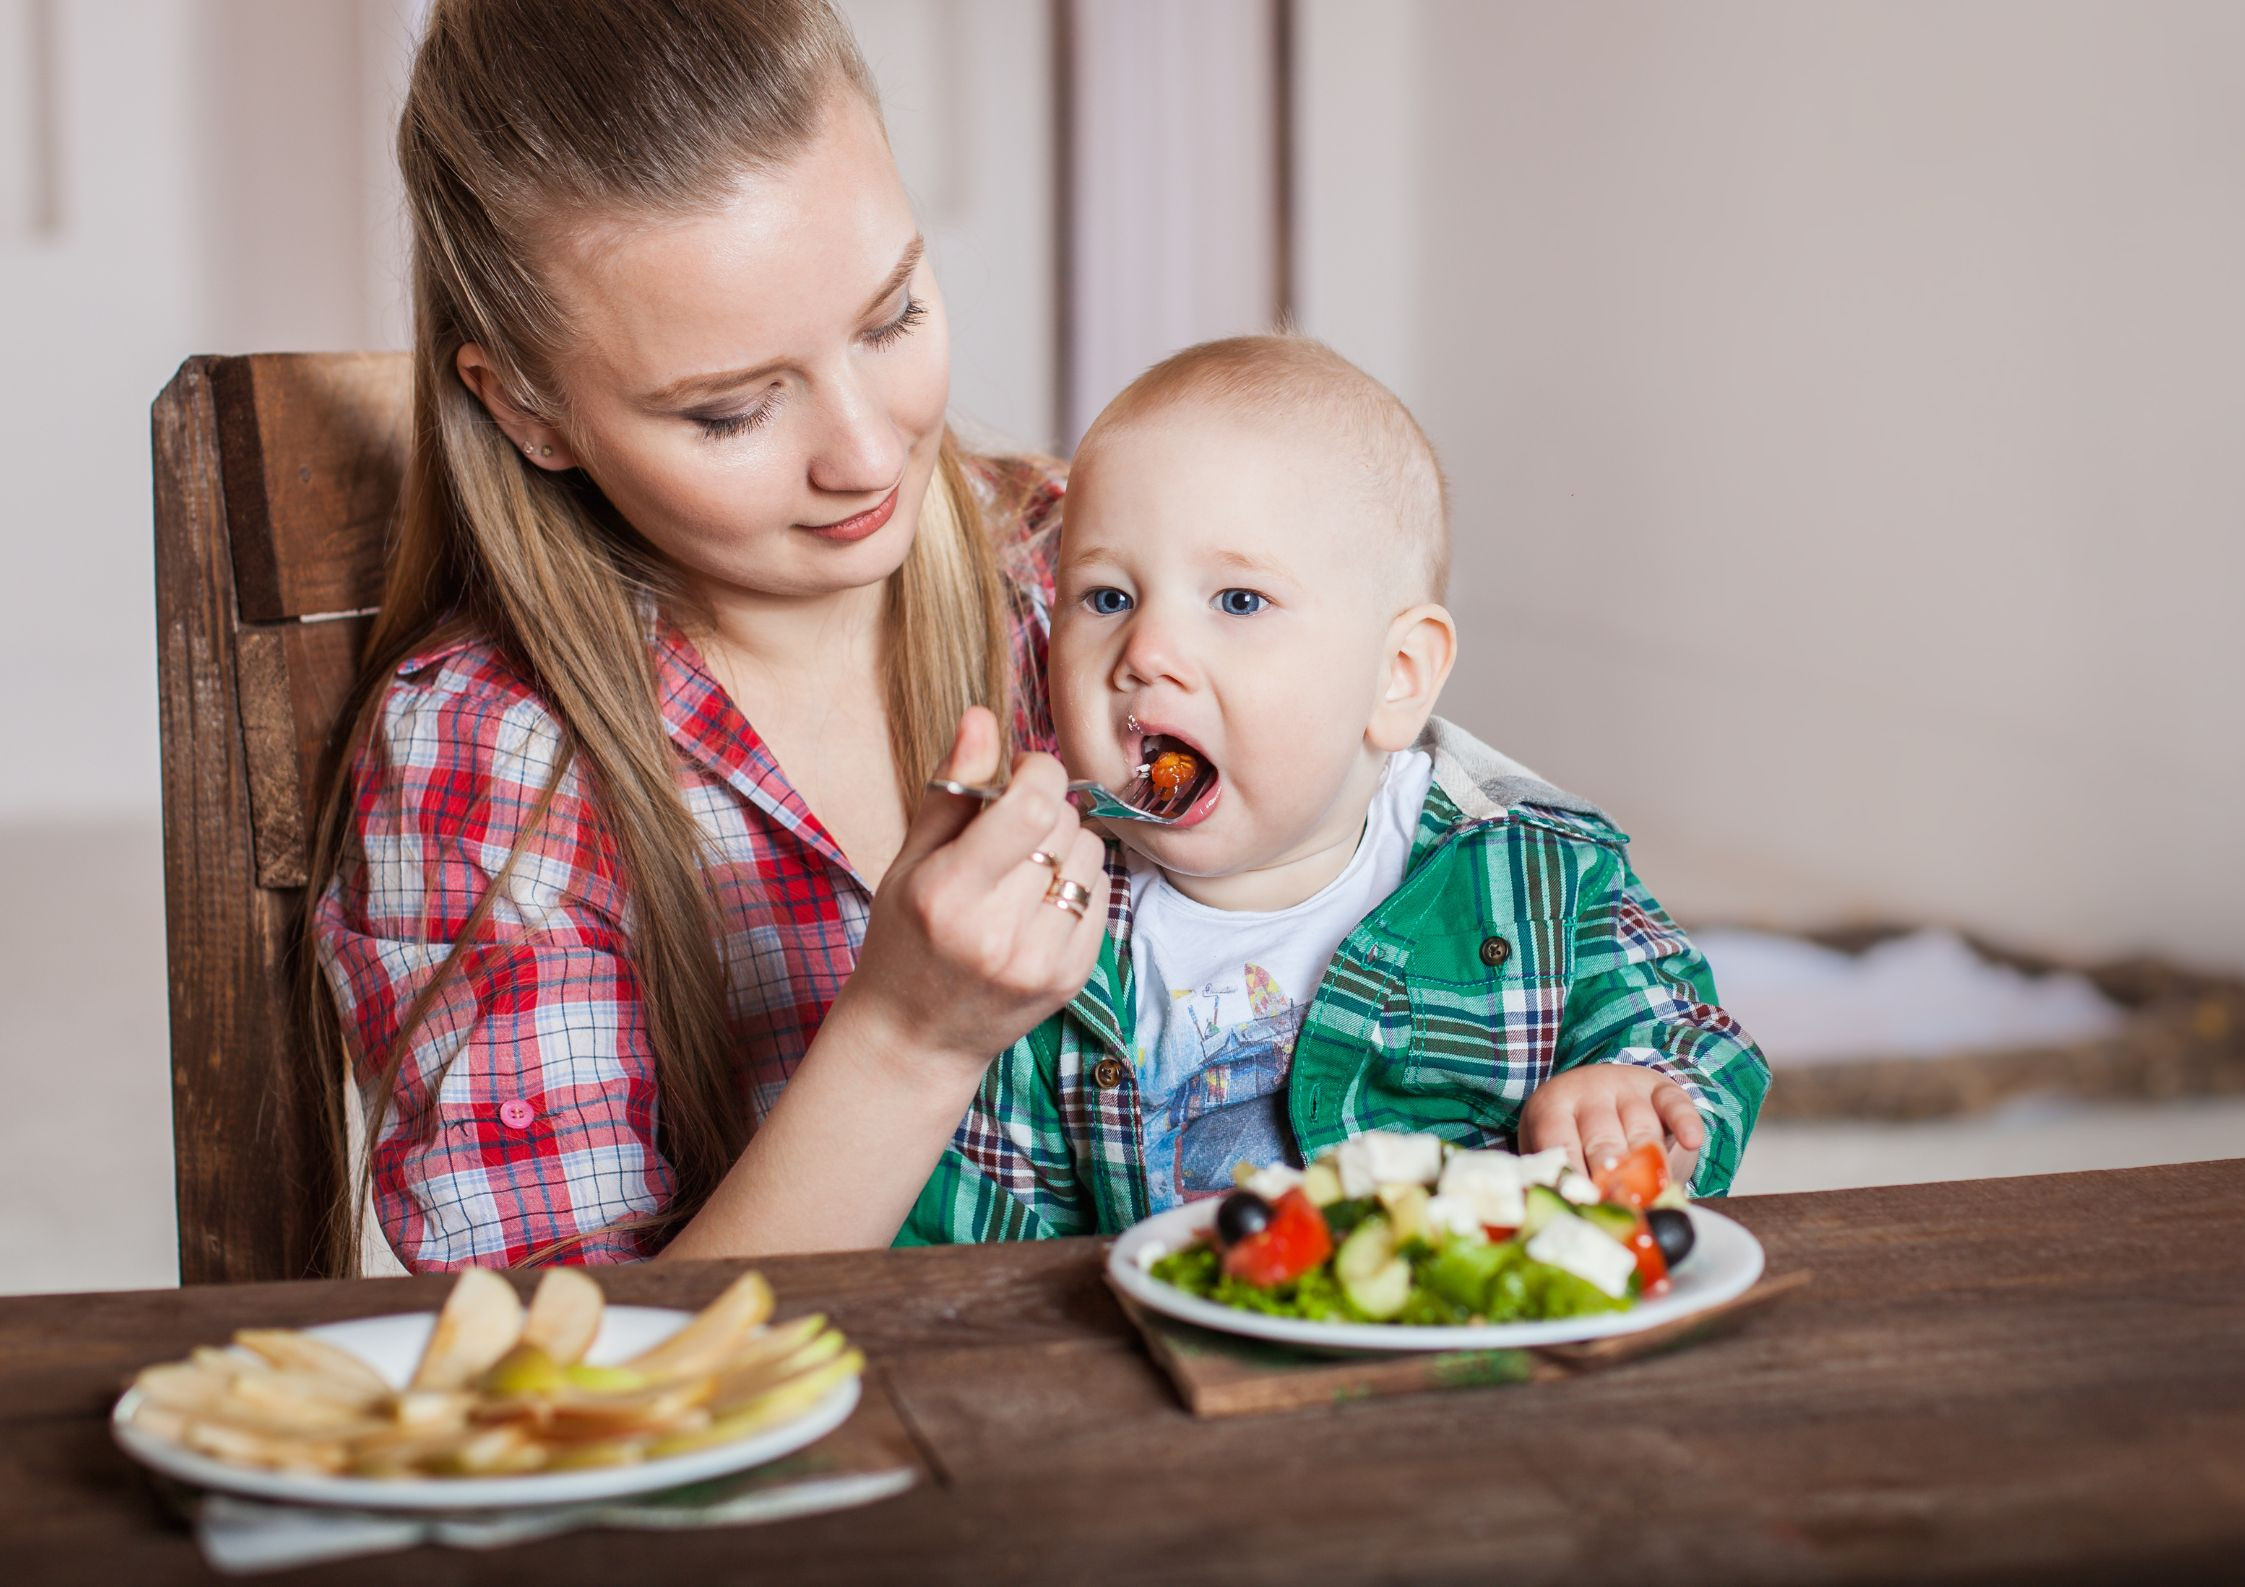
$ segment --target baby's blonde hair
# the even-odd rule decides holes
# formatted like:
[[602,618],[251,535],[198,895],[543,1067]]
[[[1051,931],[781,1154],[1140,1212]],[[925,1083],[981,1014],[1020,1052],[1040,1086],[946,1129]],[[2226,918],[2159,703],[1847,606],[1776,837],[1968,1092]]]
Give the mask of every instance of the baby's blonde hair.
[[1438,602],[1445,599],[1449,566],[1448,489],[1434,448],[1406,406],[1391,390],[1320,340],[1284,331],[1211,340],[1183,349],[1146,370],[1110,402],[1090,427],[1076,451],[1079,469],[1106,436],[1158,411],[1195,399],[1255,418],[1305,422],[1328,431],[1363,473],[1364,492],[1376,511],[1391,514],[1399,542],[1415,554],[1417,578],[1408,598]]

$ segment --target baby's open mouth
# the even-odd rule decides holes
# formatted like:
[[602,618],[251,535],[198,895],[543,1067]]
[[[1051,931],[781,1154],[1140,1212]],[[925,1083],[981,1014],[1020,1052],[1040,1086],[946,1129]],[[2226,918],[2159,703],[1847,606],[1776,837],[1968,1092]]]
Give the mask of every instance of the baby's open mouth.
[[1126,802],[1145,812],[1174,820],[1189,811],[1216,783],[1218,774],[1212,761],[1200,750],[1174,735],[1147,732],[1139,743],[1140,765],[1122,795]]

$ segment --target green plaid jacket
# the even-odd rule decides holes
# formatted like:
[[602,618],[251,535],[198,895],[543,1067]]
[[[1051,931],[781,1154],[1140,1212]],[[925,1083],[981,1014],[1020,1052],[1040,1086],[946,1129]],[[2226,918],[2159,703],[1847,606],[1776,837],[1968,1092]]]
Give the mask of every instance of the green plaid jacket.
[[[1672,1078],[1694,1098],[1709,1132],[1690,1190],[1709,1197],[1728,1190],[1769,1081],[1766,1062],[1739,1023],[1719,1007],[1707,963],[1630,870],[1625,836],[1596,808],[1563,793],[1439,719],[1421,740],[1436,766],[1402,884],[1342,941],[1304,1016],[1288,1077],[1288,1114],[1305,1158],[1365,1130],[1428,1131],[1466,1146],[1511,1148],[1528,1094],[1553,1074],[1594,1062],[1640,1064]],[[1109,845],[1110,927],[1097,968],[1076,998],[998,1059],[897,1238],[900,1245],[1116,1233],[1149,1214],[1134,1066],[1129,899],[1119,848]]]

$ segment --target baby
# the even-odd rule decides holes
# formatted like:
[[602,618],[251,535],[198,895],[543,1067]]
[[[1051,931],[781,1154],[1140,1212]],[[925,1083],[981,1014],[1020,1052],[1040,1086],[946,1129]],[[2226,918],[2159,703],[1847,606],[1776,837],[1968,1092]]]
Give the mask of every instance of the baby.
[[1108,853],[1115,897],[1100,963],[1078,996],[998,1060],[899,1239],[934,1242],[1116,1231],[1179,1202],[1230,1189],[1236,1164],[1293,1163],[1365,1130],[1428,1132],[1469,1147],[1563,1148],[1578,1165],[1655,1140],[1688,1159],[1695,1195],[1728,1187],[1768,1081],[1763,1057],[1717,1002],[1706,963],[1631,872],[1622,835],[1603,814],[1431,715],[1454,658],[1445,489],[1431,445],[1394,394],[1319,342],[1265,335],[1194,346],[1144,373],[1102,412],[1077,450],[1060,541],[1049,677],[1062,758],[1071,772],[1182,813],[1173,826],[1115,823]]

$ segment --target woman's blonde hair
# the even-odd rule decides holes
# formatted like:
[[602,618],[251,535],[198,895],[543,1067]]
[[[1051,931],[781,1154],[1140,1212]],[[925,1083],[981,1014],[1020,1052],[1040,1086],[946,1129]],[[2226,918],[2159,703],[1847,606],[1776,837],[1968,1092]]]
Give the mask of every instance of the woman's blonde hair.
[[[855,93],[878,111],[875,88],[844,20],[823,0],[437,0],[420,44],[398,130],[398,152],[413,231],[413,438],[386,584],[342,766],[349,768],[374,727],[393,669],[431,640],[462,632],[489,641],[533,683],[562,729],[562,753],[551,785],[442,964],[405,1010],[387,1052],[366,1054],[368,1162],[390,1116],[415,1033],[488,928],[500,891],[573,766],[591,794],[631,895],[629,948],[656,1062],[662,1151],[675,1173],[675,1196],[654,1225],[671,1226],[696,1212],[735,1159],[752,1125],[729,1026],[716,914],[701,871],[702,835],[678,791],[679,764],[660,717],[642,601],[684,599],[667,568],[583,475],[529,465],[456,373],[457,350],[478,343],[514,405],[553,423],[566,418],[554,371],[569,330],[537,267],[535,242],[572,218],[662,218],[703,212],[745,171],[780,167],[813,140],[836,93]],[[906,801],[945,752],[964,707],[988,703],[1007,725],[1013,674],[1006,593],[980,507],[947,432],[908,557],[887,585],[884,654],[892,759]],[[311,963],[312,1025],[340,1153],[351,1064],[343,1016]],[[308,894],[318,900],[346,860],[352,801],[347,777],[327,794]],[[356,1261],[370,1168],[359,1173],[334,1221],[330,1264],[348,1272]]]

